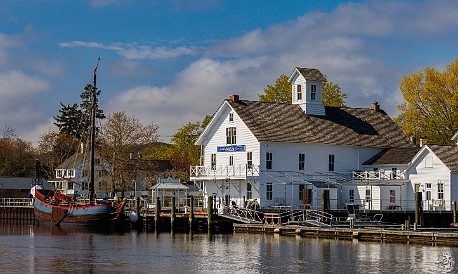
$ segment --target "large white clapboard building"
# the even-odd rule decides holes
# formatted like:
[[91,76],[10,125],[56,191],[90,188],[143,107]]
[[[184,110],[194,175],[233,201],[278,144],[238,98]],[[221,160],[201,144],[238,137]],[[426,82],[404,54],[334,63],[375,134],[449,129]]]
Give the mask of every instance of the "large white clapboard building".
[[244,100],[235,94],[223,102],[196,143],[202,147],[202,165],[190,167],[190,178],[200,186],[205,197],[214,196],[218,207],[231,204],[244,207],[247,200],[256,200],[261,207],[298,207],[321,208],[321,190],[329,189],[332,208],[345,208],[348,203],[361,205],[364,209],[377,210],[409,210],[414,208],[415,191],[423,191],[425,203],[432,210],[450,209],[451,200],[458,199],[457,179],[458,165],[457,147],[425,146],[421,148],[415,146],[375,101],[370,108],[329,107],[322,105],[322,83],[327,80],[319,70],[307,68],[295,68],[289,79],[292,86],[292,104],[251,101]]

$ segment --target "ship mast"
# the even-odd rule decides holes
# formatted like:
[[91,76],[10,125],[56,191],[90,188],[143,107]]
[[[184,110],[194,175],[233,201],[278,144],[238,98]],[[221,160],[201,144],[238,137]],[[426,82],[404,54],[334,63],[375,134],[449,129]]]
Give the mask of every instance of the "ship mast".
[[90,138],[90,179],[89,183],[90,199],[90,204],[95,204],[95,189],[94,185],[95,169],[95,141],[96,127],[95,123],[96,117],[96,94],[97,90],[96,85],[96,74],[100,57],[99,57],[95,68],[93,74],[93,85],[91,91],[91,118],[90,120],[91,124],[90,129],[91,127]]

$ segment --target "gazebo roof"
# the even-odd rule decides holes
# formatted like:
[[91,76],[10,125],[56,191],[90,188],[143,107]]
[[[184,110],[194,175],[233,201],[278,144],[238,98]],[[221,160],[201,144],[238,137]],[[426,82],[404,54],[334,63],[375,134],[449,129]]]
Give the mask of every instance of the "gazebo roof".
[[160,180],[160,183],[152,187],[153,190],[187,190],[188,188],[189,187],[183,184],[179,182],[181,181],[171,178],[166,178],[168,179]]

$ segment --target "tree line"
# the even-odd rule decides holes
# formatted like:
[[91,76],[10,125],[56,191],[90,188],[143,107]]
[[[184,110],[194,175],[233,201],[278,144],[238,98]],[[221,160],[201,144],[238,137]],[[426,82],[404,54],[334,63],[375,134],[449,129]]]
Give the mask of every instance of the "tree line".
[[[212,118],[209,114],[201,121],[185,123],[172,137],[170,144],[159,142],[159,127],[152,121],[146,125],[133,115],[129,115],[122,111],[106,115],[97,107],[97,116],[102,122],[97,128],[97,152],[109,162],[112,168],[108,190],[126,190],[134,177],[143,176],[147,184],[151,185],[160,174],[154,174],[156,160],[169,160],[173,168],[160,175],[165,176],[172,175],[185,180],[189,178],[189,165],[200,165],[200,147],[194,143]],[[433,68],[426,68],[422,71],[404,77],[400,84],[400,89],[404,100],[398,107],[401,113],[394,119],[404,131],[407,136],[416,136],[417,141],[421,138],[432,144],[451,145],[450,139],[458,130],[458,60],[454,60],[441,72]],[[35,159],[39,159],[44,168],[43,177],[50,179],[54,177],[56,167],[80,149],[82,143],[87,142],[89,123],[88,116],[91,85],[86,85],[81,94],[81,104],[62,105],[58,115],[54,117],[55,123],[59,130],[48,132],[40,136],[36,149],[30,143],[20,139],[11,128],[5,128],[0,141],[0,176],[33,176]],[[258,94],[259,100],[280,103],[291,103],[291,85],[284,74],[278,77],[273,85],[267,85],[262,94]],[[337,83],[327,82],[323,84],[323,101],[325,106],[346,107],[347,93],[343,92]],[[100,95],[101,91],[97,89],[96,96]]]

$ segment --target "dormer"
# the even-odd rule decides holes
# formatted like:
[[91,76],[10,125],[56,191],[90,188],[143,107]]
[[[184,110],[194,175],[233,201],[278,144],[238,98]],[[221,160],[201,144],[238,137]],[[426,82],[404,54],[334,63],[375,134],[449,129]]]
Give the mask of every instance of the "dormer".
[[292,104],[298,104],[303,110],[306,114],[324,116],[325,114],[325,110],[322,99],[322,83],[327,81],[325,77],[318,69],[308,68],[302,68],[296,67],[293,72],[289,78],[289,82],[291,83],[292,87]]

